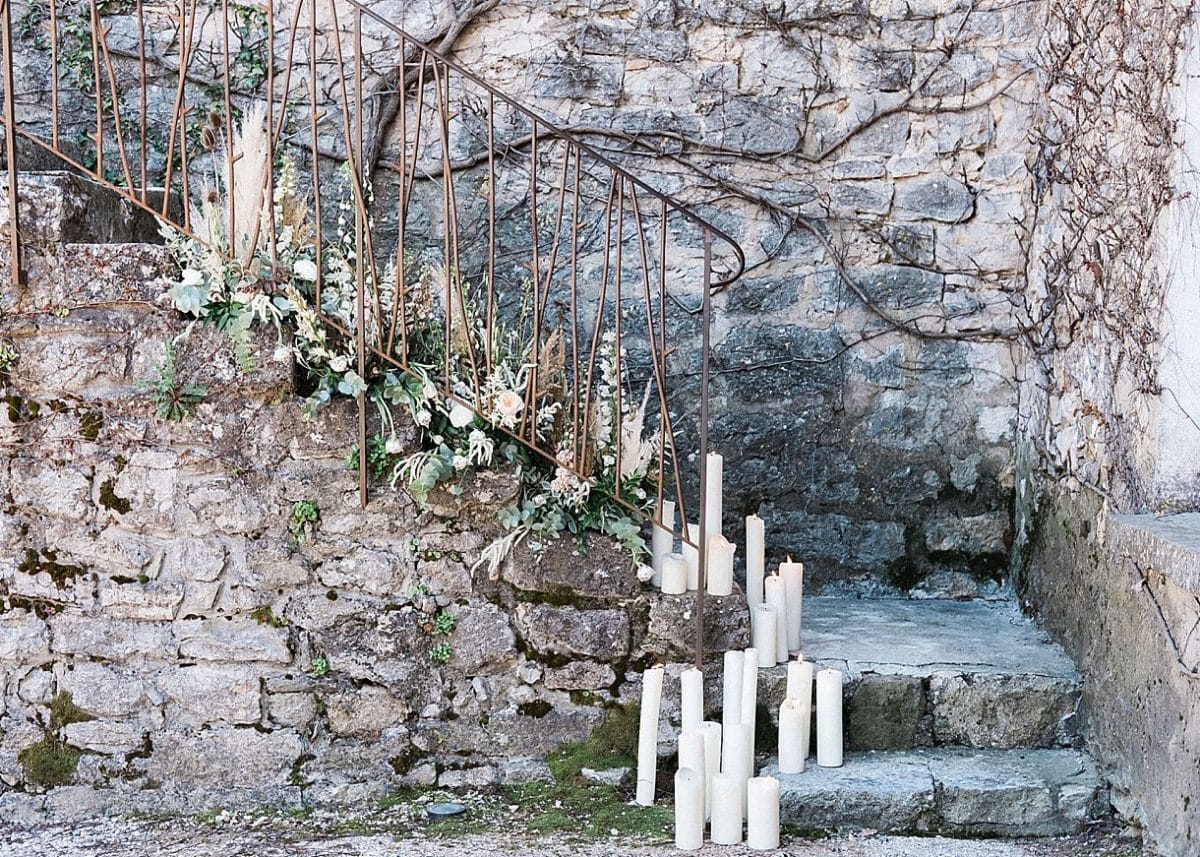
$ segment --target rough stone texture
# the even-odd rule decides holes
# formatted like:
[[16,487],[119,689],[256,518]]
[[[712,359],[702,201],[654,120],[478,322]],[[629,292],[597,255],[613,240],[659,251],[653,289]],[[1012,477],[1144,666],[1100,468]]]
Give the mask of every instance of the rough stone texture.
[[1092,762],[1081,752],[1070,750],[975,751],[952,749],[849,754],[842,768],[809,767],[803,774],[779,774],[774,762],[765,771],[781,779],[781,815],[784,821],[803,828],[827,830],[866,828],[883,832],[942,832],[960,835],[1059,835],[1078,831],[1107,808],[1106,790]]
[[[1089,493],[1057,496],[1042,509],[1038,540],[1032,545],[1022,590],[1047,626],[1078,661],[1085,680],[1082,699],[1083,731],[1114,787],[1114,803],[1125,814],[1141,819],[1165,855],[1192,855],[1200,838],[1200,824],[1194,811],[1196,771],[1200,761],[1200,728],[1194,714],[1200,704],[1200,685],[1180,668],[1191,668],[1200,656],[1200,644],[1192,632],[1200,618],[1194,579],[1197,566],[1195,515],[1164,518],[1117,515]],[[1173,635],[1178,652],[1164,630]]]

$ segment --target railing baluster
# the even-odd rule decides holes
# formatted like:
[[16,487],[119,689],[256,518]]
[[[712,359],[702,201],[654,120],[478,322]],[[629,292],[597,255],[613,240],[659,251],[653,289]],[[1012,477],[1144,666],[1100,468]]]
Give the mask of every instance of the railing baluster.
[[10,278],[15,289],[23,285],[23,272],[21,252],[18,186],[18,168],[15,143],[16,136],[14,79],[12,57],[12,24],[10,0],[0,0],[0,46],[5,58],[3,73],[4,99],[3,106],[3,119],[5,134],[5,145],[9,218],[8,222]]

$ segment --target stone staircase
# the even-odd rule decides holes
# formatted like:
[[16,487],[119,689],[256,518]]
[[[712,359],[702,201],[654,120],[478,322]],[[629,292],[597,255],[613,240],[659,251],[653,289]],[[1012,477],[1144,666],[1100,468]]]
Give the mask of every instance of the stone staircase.
[[[863,599],[816,597],[805,600],[805,656],[820,665],[845,670],[845,720],[847,751],[843,768],[819,769],[812,758],[805,773],[780,775],[783,822],[805,830],[872,829],[887,832],[936,832],[954,835],[1046,836],[1073,833],[1108,812],[1107,790],[1078,735],[1081,679],[1066,654],[1007,602]],[[786,686],[785,667],[764,672],[760,679],[760,701],[775,717]],[[767,759],[764,768],[777,776],[775,760]],[[760,731],[760,745],[774,739]]]

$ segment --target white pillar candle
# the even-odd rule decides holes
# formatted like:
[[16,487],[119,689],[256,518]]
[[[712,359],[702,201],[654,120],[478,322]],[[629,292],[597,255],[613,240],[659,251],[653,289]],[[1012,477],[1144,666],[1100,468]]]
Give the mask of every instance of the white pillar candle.
[[746,764],[747,776],[752,776],[754,771],[757,705],[758,673],[758,652],[752,648],[747,648],[744,656],[741,710],[741,723],[749,727],[749,741],[746,748],[747,756]]
[[786,619],[789,606],[786,601],[785,583],[779,575],[771,575],[764,580],[765,603],[773,607],[776,613],[776,638],[775,659],[772,665],[785,662],[788,658],[787,633]]
[[732,594],[735,545],[722,536],[718,535],[710,539],[707,556],[707,593],[716,596],[728,596]]
[[798,654],[788,665],[786,692],[786,697],[808,703],[812,702],[814,671],[814,663],[804,660],[802,654]]
[[722,725],[741,722],[741,711],[744,653],[739,650],[725,651],[724,660],[722,710]]
[[752,618],[752,643],[757,652],[757,663],[760,668],[767,668],[775,666],[776,662],[777,632],[777,610],[773,605],[763,604],[755,608]]
[[677,747],[677,769],[691,769],[699,772],[702,777],[705,770],[704,741],[703,737],[699,731],[695,730],[681,733],[678,738]]
[[659,523],[654,524],[652,530],[652,566],[655,575],[651,578],[652,585],[662,587],[662,570],[664,557],[673,552],[674,542],[675,510],[675,502],[663,499],[659,512]]
[[706,538],[711,538],[722,534],[723,496],[723,457],[718,453],[709,451],[706,462],[706,492],[703,512],[706,524]]
[[636,791],[635,803],[642,806],[653,806],[657,771],[658,725],[664,674],[663,667],[657,666],[644,671],[640,712]]
[[768,850],[777,849],[780,844],[780,792],[779,781],[772,777],[754,777],[747,782],[747,828],[746,845],[753,850]]
[[722,736],[722,725],[716,722],[706,721],[701,724],[699,731],[704,742],[705,776],[705,818],[711,818],[712,808],[713,780],[720,768]]
[[702,847],[704,837],[703,774],[691,768],[682,768],[675,773],[675,845],[678,850],[696,850]]
[[744,814],[745,802],[745,784],[753,772],[748,760],[752,757],[753,734],[748,724],[738,723],[724,727],[722,739],[722,759],[721,772],[736,777],[740,785],[738,796],[738,802]]
[[744,782],[741,777],[733,773],[721,772],[714,777],[713,786],[711,833],[712,843],[720,845],[732,845],[742,842]]
[[780,563],[780,575],[784,581],[786,593],[787,614],[785,627],[788,651],[798,651],[801,646],[801,629],[803,590],[803,563],[793,561],[789,558],[788,562]]
[[693,667],[683,671],[680,678],[681,686],[681,731],[685,733],[699,730],[700,725],[704,719],[703,684],[703,674],[701,670]]
[[686,580],[687,590],[694,591],[699,588],[699,556],[698,552],[699,536],[699,524],[689,522],[686,526],[689,541],[682,542],[681,551],[686,563]]
[[745,527],[746,535],[746,588],[747,602],[751,610],[759,604],[764,603],[765,543],[765,526],[763,520],[755,514],[746,517]]
[[816,678],[817,720],[817,764],[822,767],[840,767],[843,763],[843,700],[842,683],[843,679],[841,671],[832,669],[818,671]]
[[663,560],[661,576],[661,589],[664,594],[684,594],[687,590],[687,583],[689,570],[684,556],[679,553],[668,553]]
[[780,773],[803,773],[805,769],[811,714],[811,702],[788,698],[783,701],[779,714],[778,757]]

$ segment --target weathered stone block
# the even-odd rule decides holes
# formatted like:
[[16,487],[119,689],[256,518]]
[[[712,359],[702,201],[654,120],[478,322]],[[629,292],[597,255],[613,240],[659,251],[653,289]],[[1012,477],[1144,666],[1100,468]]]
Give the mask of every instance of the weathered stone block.
[[143,584],[136,582],[119,583],[111,579],[102,579],[99,586],[99,604],[108,615],[116,619],[125,619],[159,621],[169,621],[174,619],[184,598],[184,586],[182,582],[161,580]]
[[803,774],[778,774],[778,765],[770,764],[764,770],[764,775],[777,776],[781,782],[780,806],[781,818],[789,824],[808,829],[825,830],[844,828],[866,828],[896,832],[917,831],[933,813],[935,806],[935,781],[923,759],[891,755],[863,755],[848,758],[842,768],[821,768],[814,765]]
[[517,661],[515,638],[506,613],[494,605],[480,604],[452,608],[457,621],[451,640],[452,652],[450,664],[469,676],[509,671]]
[[974,199],[969,189],[959,181],[946,176],[935,176],[926,178],[898,183],[896,194],[896,216],[909,219],[928,219],[948,223],[960,223],[970,218],[974,210]]
[[148,731],[136,723],[110,721],[106,720],[95,720],[70,724],[65,727],[63,734],[67,743],[81,749],[106,755],[122,755],[142,748]]
[[997,553],[1003,554],[1007,552],[1010,535],[1010,517],[1004,510],[980,515],[961,517],[944,515],[931,519],[926,526],[925,537],[927,549],[937,552],[944,551],[968,554]]
[[212,661],[261,661],[270,663],[289,664],[292,658],[286,629],[261,625],[251,620],[239,619],[210,619],[189,621],[178,624],[181,657]]
[[0,613],[0,662],[30,663],[49,655],[49,636],[46,622],[31,613],[23,610],[14,610]]
[[60,653],[85,655],[89,657],[118,661],[149,659],[173,659],[178,650],[169,624],[111,620],[105,617],[83,615],[76,613],[63,613],[50,618],[49,622],[52,634],[52,650]]
[[544,683],[547,688],[569,690],[596,690],[610,687],[616,680],[615,672],[610,665],[579,661],[571,663],[557,669],[547,669],[544,678]]
[[1034,675],[957,675],[937,674],[930,679],[930,706],[933,717],[933,733],[937,743],[996,748],[1031,747],[1053,747],[1068,743],[1076,728],[1075,717],[1079,691],[1077,682],[1071,679]]
[[[682,595],[666,595],[656,592],[649,595],[649,620],[647,632],[638,649],[638,654],[650,654],[667,661],[685,660],[694,655],[695,638],[694,593]],[[740,649],[749,645],[749,617],[744,594],[735,583],[734,593],[727,597],[705,597],[705,651],[710,652],[723,652],[730,649]]]
[[70,521],[82,521],[92,513],[90,501],[91,487],[89,476],[78,468],[67,466],[55,466],[51,462],[20,457],[12,461],[10,483],[13,501],[20,506],[48,515]]
[[408,571],[401,566],[399,558],[389,552],[359,547],[346,556],[327,560],[318,567],[317,575],[322,584],[330,587],[354,589],[387,598],[401,591]]
[[579,656],[601,660],[620,659],[630,651],[630,626],[628,614],[619,609],[583,610],[542,605],[523,604],[518,606],[515,618],[518,629],[527,645],[542,655]]
[[261,677],[256,670],[224,664],[189,666],[160,673],[154,680],[169,701],[167,719],[175,729],[181,726],[197,727],[211,723],[254,724],[262,720]]
[[152,756],[137,763],[147,776],[160,782],[169,782],[175,788],[223,786],[227,788],[259,790],[288,783],[294,767],[304,752],[304,746],[296,734],[289,731],[262,733],[252,729],[219,727],[194,734],[183,732],[165,732],[155,736]]
[[139,674],[129,669],[110,668],[97,663],[80,662],[70,666],[58,665],[55,671],[60,691],[70,692],[73,703],[85,712],[96,717],[114,719],[144,718],[150,720],[158,719],[152,710],[162,701],[162,696],[149,686]]
[[925,694],[921,679],[911,676],[865,674],[857,683],[848,699],[846,733],[850,749],[858,750],[882,750],[909,749],[929,742],[929,729],[926,720]]
[[336,735],[366,738],[377,738],[385,730],[404,723],[409,713],[408,707],[403,701],[392,696],[386,689],[367,685],[353,692],[331,694],[325,698],[327,715],[331,731]]
[[586,543],[586,555],[580,552],[573,538],[564,537],[547,541],[542,551],[535,553],[522,544],[515,548],[500,569],[501,577],[520,590],[570,598],[574,600],[592,598],[605,601],[621,601],[635,598],[640,594],[641,586],[636,577],[629,554],[608,539],[589,538]]

